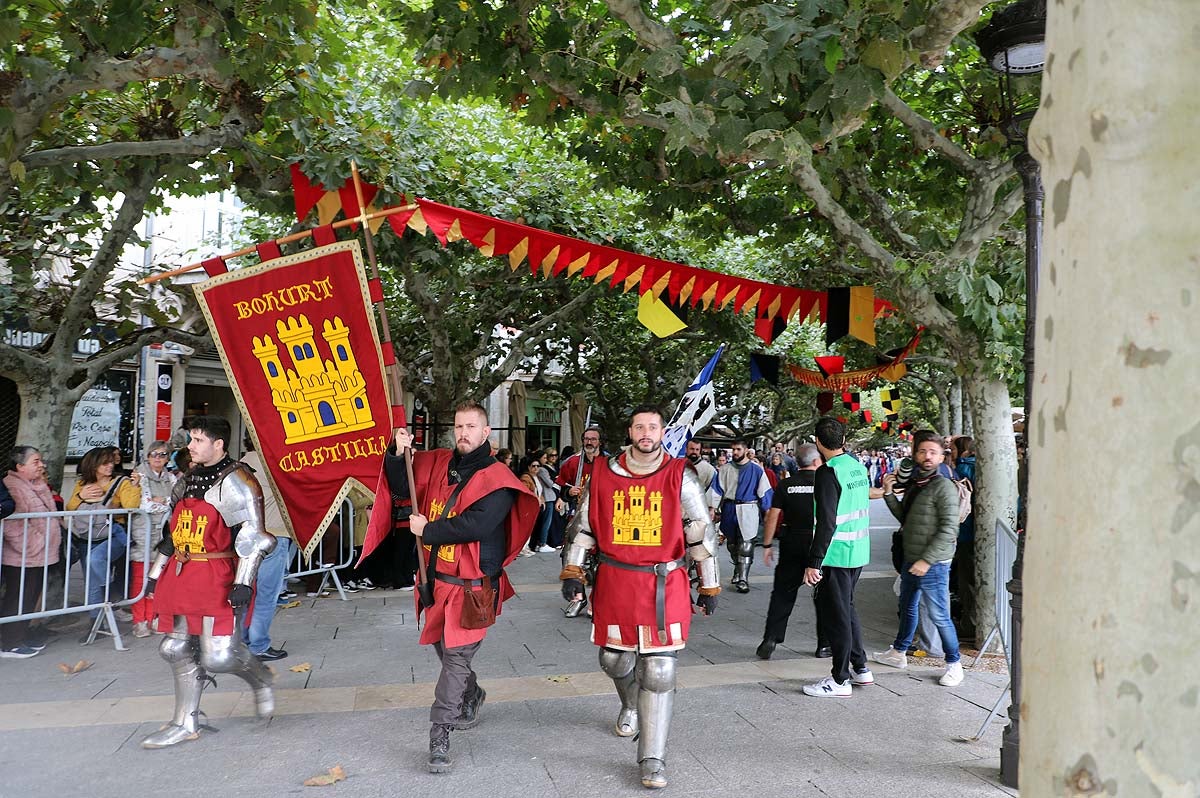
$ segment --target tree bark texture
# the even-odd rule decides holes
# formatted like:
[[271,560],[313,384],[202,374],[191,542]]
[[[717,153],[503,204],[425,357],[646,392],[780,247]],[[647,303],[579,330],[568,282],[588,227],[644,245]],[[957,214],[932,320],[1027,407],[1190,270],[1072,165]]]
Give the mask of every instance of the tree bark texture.
[[949,415],[948,430],[944,433],[953,436],[962,435],[963,398],[963,386],[961,377],[952,377],[948,388],[949,408]]
[[[1060,0],[1049,5],[1049,58],[1039,113],[1031,133],[1031,149],[1042,165],[1047,193],[1045,263],[1039,299],[1037,361],[1029,430],[1031,475],[1025,569],[1024,685],[1020,780],[1022,795],[1189,796],[1200,794],[1200,757],[1195,756],[1199,681],[1192,667],[1200,654],[1200,428],[1194,409],[1200,344],[1200,167],[1195,151],[1195,121],[1200,118],[1198,10],[1193,0]],[[1112,473],[1081,471],[1080,462],[1107,462]]]
[[963,382],[975,418],[976,476],[974,499],[975,531],[976,604],[975,627],[979,638],[985,637],[995,624],[997,592],[1005,598],[1005,586],[996,584],[996,525],[999,520],[1014,529],[1017,493],[1016,470],[1016,451],[1011,422],[1011,406],[1006,383],[986,374],[984,363],[978,363],[976,372],[968,372]]

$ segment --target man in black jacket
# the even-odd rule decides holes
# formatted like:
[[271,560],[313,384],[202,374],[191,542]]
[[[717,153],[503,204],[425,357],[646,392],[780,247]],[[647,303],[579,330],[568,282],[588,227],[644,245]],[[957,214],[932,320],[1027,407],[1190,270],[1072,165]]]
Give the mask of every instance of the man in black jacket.
[[[763,542],[765,563],[769,565],[773,558],[772,543],[777,536],[780,542],[779,561],[774,570],[774,582],[768,610],[763,640],[755,653],[762,659],[770,659],[777,644],[784,642],[787,625],[803,580],[808,551],[812,543],[814,518],[813,488],[815,473],[823,460],[814,444],[801,445],[798,455],[798,470],[777,485],[766,517]],[[831,656],[818,615],[816,657]],[[814,600],[820,587],[819,583],[814,589]]]

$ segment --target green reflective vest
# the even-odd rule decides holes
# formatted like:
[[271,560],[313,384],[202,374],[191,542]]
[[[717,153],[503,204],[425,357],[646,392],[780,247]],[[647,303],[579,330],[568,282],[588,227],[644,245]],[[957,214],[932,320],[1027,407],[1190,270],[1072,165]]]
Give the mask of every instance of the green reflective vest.
[[869,492],[870,482],[867,470],[858,460],[848,454],[834,456],[827,464],[834,472],[840,487],[840,492],[835,521],[835,531],[823,562],[824,566],[844,568],[858,568],[866,565],[870,562],[869,511]]

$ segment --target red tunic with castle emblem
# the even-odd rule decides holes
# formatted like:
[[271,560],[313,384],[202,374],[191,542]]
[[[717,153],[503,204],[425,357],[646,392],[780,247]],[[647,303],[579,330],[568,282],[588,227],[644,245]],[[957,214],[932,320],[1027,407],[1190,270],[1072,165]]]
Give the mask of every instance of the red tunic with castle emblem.
[[[685,547],[680,499],[683,473],[688,461],[668,457],[656,472],[642,476],[621,476],[612,471],[608,458],[599,458],[589,484],[589,523],[599,551],[607,557],[635,565],[650,565],[678,560],[684,556]],[[603,563],[598,568],[593,595],[593,641],[603,646],[610,637],[610,627],[621,627],[621,638],[629,645],[637,641],[637,627],[657,627],[655,599],[657,577],[653,573],[627,570]],[[666,586],[665,623],[668,632],[677,623],[679,635],[670,634],[669,643],[679,644],[686,640],[692,612],[689,582],[684,567],[669,573]]]
[[[505,466],[496,462],[472,474],[457,498],[448,518],[458,515],[474,502],[496,490],[511,489],[515,492],[514,502],[505,522],[506,541],[503,565],[511,563],[526,542],[538,511],[538,500]],[[418,641],[422,644],[441,642],[445,647],[453,648],[481,641],[486,635],[486,629],[463,629],[460,623],[463,600],[463,586],[434,580],[434,606],[424,609],[425,623]],[[446,448],[414,454],[413,465],[421,511],[431,522],[443,517],[445,505],[456,486],[448,483],[448,467],[452,452]],[[479,542],[439,545],[436,566],[438,572],[466,580],[482,578]],[[501,613],[503,601],[516,594],[502,570],[497,590],[501,599],[496,614]],[[423,611],[417,598],[417,613]],[[432,548],[426,545],[427,555]]]
[[233,550],[233,533],[215,507],[200,498],[184,498],[175,505],[171,520],[171,533],[176,553],[170,560],[158,582],[154,595],[154,609],[158,616],[158,630],[164,632],[173,632],[175,615],[187,618],[188,634],[202,634],[202,617],[214,617],[213,635],[231,635],[234,629],[234,616],[228,600],[228,593],[233,583],[238,559],[234,557],[208,560],[192,559],[180,563],[183,554],[204,556]]

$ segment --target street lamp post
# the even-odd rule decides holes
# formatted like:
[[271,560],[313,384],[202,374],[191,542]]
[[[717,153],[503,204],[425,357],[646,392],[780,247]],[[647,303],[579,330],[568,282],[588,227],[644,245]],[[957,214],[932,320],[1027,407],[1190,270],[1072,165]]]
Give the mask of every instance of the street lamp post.
[[1038,163],[1027,150],[1024,127],[1033,115],[1033,110],[1018,111],[1011,83],[1012,76],[1041,73],[1045,62],[1046,0],[1020,0],[994,13],[988,24],[975,34],[979,49],[991,68],[1001,73],[1001,96],[1004,112],[1003,129],[1010,141],[1021,144],[1022,150],[1013,161],[1023,185],[1026,227],[1026,312],[1024,338],[1024,384],[1026,455],[1025,467],[1019,470],[1019,540],[1012,576],[1007,588],[1011,595],[1012,629],[1011,651],[1012,663],[1009,722],[1003,732],[1000,780],[1009,787],[1017,788],[1020,743],[1021,637],[1023,606],[1023,563],[1027,530],[1026,519],[1029,503],[1029,454],[1028,439],[1033,402],[1036,309],[1040,268],[1044,192]]

